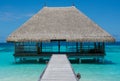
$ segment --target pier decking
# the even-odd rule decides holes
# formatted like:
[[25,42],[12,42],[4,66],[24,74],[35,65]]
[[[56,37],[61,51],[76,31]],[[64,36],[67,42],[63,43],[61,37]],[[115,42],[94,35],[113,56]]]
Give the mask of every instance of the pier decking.
[[54,54],[56,55],[52,55],[51,59],[48,64],[48,65],[41,76],[39,80],[40,81],[78,81],[78,79],[77,79],[75,74],[71,66],[69,61],[68,60],[66,55],[65,54],[63,55],[56,54],[58,55]]

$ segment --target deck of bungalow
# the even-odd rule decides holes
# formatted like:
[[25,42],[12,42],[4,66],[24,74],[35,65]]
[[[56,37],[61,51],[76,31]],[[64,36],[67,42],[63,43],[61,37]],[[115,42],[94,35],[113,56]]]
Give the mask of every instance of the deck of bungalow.
[[81,61],[83,59],[99,59],[97,60],[102,59],[103,61],[105,54],[105,44],[103,43],[90,43],[86,42],[88,43],[72,42],[60,41],[56,40],[58,41],[44,42],[37,43],[33,42],[24,42],[16,43],[15,46],[15,53],[14,55],[15,59],[19,59],[22,60],[30,58],[33,59],[40,60],[38,59],[43,59],[47,57],[51,57],[53,53],[54,54],[66,54],[67,56],[67,57],[71,58],[75,58],[80,60]]

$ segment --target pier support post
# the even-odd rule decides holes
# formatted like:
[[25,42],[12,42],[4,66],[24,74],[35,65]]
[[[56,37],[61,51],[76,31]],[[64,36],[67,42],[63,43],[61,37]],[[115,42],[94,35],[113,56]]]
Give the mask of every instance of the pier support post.
[[17,59],[18,58],[14,57],[15,63],[17,63]]
[[104,57],[99,57],[101,58],[93,58],[93,60],[97,63],[104,63],[105,61]]
[[38,57],[37,62],[39,62],[39,58]]
[[82,59],[78,58],[78,63],[81,64],[81,60]]
[[102,58],[100,58],[99,62],[104,64],[105,62],[105,60],[103,56]]
[[22,58],[19,59],[21,63],[22,59]]

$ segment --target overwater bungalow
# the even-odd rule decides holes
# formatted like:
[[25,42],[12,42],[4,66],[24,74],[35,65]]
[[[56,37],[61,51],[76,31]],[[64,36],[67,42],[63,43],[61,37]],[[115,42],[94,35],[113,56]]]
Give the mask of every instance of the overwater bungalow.
[[33,58],[38,59],[46,57],[50,57],[53,54],[67,54],[68,57],[71,57],[83,59],[90,59],[88,58],[94,59],[92,58],[100,59],[104,59],[105,53],[105,43],[108,42],[114,42],[115,40],[111,35],[101,28],[95,23],[91,20],[79,10],[74,6],[70,6],[72,7],[44,7],[36,14],[26,22],[19,28],[15,31],[7,38],[7,42],[11,42],[15,44],[15,50],[14,57],[17,58],[21,59],[26,58]]

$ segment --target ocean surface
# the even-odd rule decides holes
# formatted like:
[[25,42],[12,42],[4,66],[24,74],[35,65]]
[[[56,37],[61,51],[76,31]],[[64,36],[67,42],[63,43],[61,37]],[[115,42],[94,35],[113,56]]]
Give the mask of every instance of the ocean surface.
[[[73,70],[74,68],[75,73],[78,73],[78,71],[81,75],[81,77],[80,81],[120,81],[120,43],[116,43],[114,44],[107,44],[106,47],[106,51],[105,62],[104,64],[100,63],[86,63],[78,64],[76,63],[72,64]],[[14,54],[14,46],[13,44],[1,43],[0,44],[0,81],[38,81],[39,78],[44,69],[45,69],[46,65],[45,63],[25,63],[15,64],[14,61],[13,52]]]

